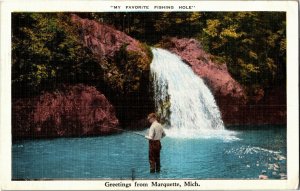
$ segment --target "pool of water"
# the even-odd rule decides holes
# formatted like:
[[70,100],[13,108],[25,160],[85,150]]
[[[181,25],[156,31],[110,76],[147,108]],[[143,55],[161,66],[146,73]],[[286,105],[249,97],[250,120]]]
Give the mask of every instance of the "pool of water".
[[147,140],[140,136],[130,133],[124,133],[116,135],[101,137],[75,138],[62,138],[42,140],[26,140],[14,142],[12,148],[12,179],[87,179],[91,178],[102,179],[110,178],[117,179],[179,179],[183,178],[202,179],[257,179],[263,170],[265,170],[270,179],[286,179],[286,127],[276,128],[269,127],[252,130],[234,131],[234,139],[224,139],[221,137],[208,137],[185,139],[167,137],[162,140],[161,162],[162,166],[161,173],[157,174],[149,174],[148,151],[148,144]]

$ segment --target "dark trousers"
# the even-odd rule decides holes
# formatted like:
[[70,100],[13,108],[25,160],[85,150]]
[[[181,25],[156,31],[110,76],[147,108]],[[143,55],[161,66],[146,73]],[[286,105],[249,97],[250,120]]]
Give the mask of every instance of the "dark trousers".
[[160,172],[160,156],[161,144],[159,140],[149,140],[149,158],[150,168],[150,172]]

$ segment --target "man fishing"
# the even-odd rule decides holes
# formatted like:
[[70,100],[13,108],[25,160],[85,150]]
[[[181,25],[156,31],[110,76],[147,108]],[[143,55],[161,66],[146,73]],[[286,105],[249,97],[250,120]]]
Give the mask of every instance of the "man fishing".
[[151,124],[149,131],[149,135],[146,135],[145,138],[147,138],[149,141],[149,157],[150,169],[150,173],[159,172],[160,172],[160,156],[161,144],[160,140],[164,137],[166,136],[166,135],[161,124],[157,121],[157,117],[155,113],[150,113],[147,118],[148,120]]

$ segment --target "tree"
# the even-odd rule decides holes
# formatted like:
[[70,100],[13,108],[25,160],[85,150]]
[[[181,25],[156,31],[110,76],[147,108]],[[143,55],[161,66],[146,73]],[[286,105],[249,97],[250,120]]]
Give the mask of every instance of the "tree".
[[286,39],[285,14],[281,12],[230,12],[226,13],[211,13],[206,20],[206,25],[203,30],[202,36],[206,36],[208,45],[208,51],[213,54],[219,59],[226,62],[230,71],[236,79],[246,86],[258,86],[267,88],[273,84],[285,84],[285,77],[286,65],[285,61],[286,51]]
[[97,80],[97,73],[98,71],[96,62],[91,53],[78,42],[78,36],[70,23],[70,19],[68,14],[60,13],[13,13],[12,18],[12,27],[13,29],[12,36],[12,92],[14,97],[32,96],[32,94],[36,94],[44,90],[54,89],[59,83],[80,83],[85,82],[89,84]]
[[[213,55],[216,62],[225,62],[234,78],[250,90],[258,88],[268,88],[274,85],[278,86],[285,85],[286,81],[286,20],[284,12],[158,12],[154,14],[147,12],[117,12],[115,13],[78,13],[80,16],[108,24],[149,45],[155,45],[165,37],[171,36],[195,38],[200,41],[206,51]],[[69,13],[13,13],[12,18],[13,31],[12,46],[12,73],[13,93],[16,95],[29,89],[37,93],[47,88],[53,88],[57,82],[64,83],[82,83],[93,84],[98,83],[101,76],[101,71],[91,53],[78,42],[79,37],[69,20]]]

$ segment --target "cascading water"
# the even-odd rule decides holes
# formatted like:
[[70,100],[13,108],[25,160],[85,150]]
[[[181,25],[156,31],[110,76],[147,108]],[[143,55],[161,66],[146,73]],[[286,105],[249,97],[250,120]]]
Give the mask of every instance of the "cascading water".
[[151,76],[153,81],[155,106],[157,111],[160,115],[165,125],[166,129],[167,135],[171,137],[175,137],[192,138],[201,136],[204,137],[215,135],[225,131],[224,125],[220,113],[213,96],[209,89],[205,84],[202,79],[195,74],[190,67],[185,64],[178,56],[162,49],[156,48],[152,48],[153,56],[153,60],[150,67],[151,69]]

